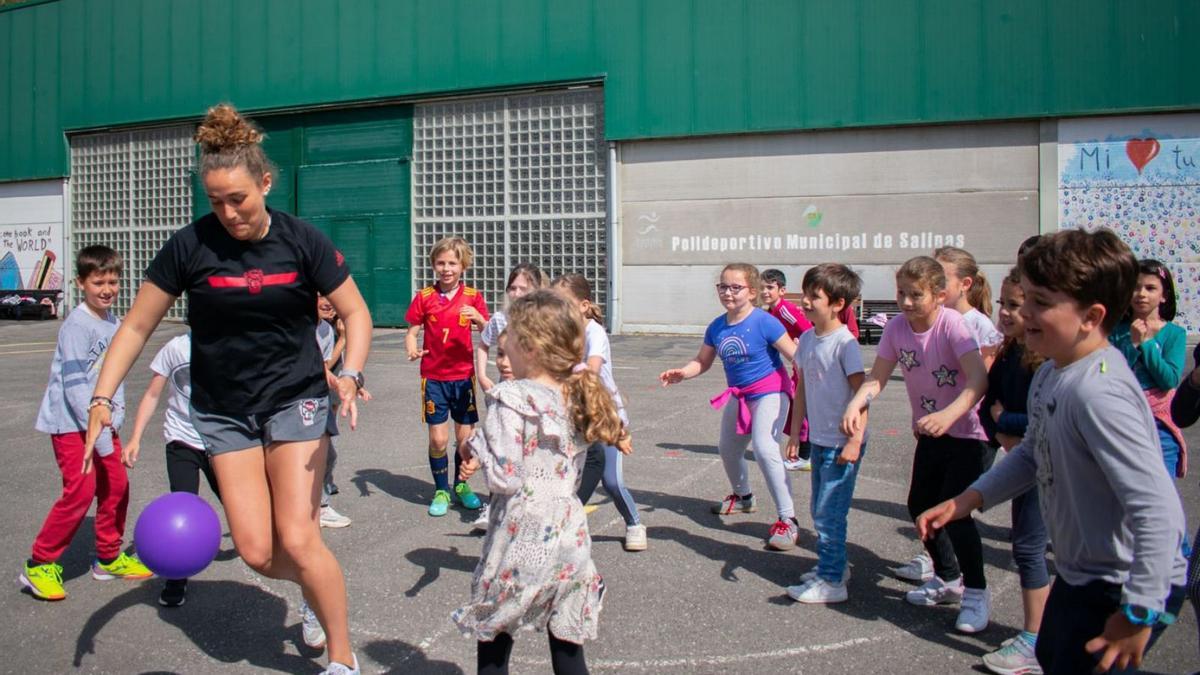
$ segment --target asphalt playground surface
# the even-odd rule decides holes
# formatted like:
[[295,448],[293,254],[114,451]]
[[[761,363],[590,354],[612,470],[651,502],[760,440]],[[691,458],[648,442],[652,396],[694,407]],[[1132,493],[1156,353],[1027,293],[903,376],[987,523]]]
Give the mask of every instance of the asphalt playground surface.
[[[976,636],[961,635],[952,628],[957,609],[911,607],[902,597],[913,585],[890,577],[887,567],[907,560],[918,550],[905,502],[913,446],[902,382],[894,381],[872,408],[871,436],[854,500],[849,525],[850,601],[836,606],[804,606],[789,601],[783,589],[815,563],[815,539],[808,516],[809,474],[793,473],[793,491],[802,527],[801,547],[788,553],[767,551],[762,543],[775,516],[760,473],[752,467],[752,484],[760,497],[758,513],[719,519],[708,508],[729,491],[715,446],[719,419],[707,403],[724,382],[717,366],[703,377],[666,390],[657,386],[657,372],[686,363],[699,347],[699,337],[613,337],[614,373],[629,405],[636,451],[625,463],[625,478],[649,529],[649,551],[623,552],[624,524],[601,489],[592,500],[601,506],[590,515],[594,559],[608,586],[598,639],[585,647],[592,672],[651,673],[985,673],[978,659],[1020,630],[1020,589],[1008,546],[1008,506],[982,515],[981,528],[994,607],[991,627]],[[302,646],[296,585],[258,577],[236,557],[226,531],[218,560],[191,582],[185,606],[167,610],[156,603],[162,580],[95,582],[87,571],[94,545],[90,515],[63,560],[68,598],[58,603],[37,602],[14,583],[36,532],[61,485],[48,437],[32,429],[54,347],[59,322],[0,322],[0,433],[5,469],[0,475],[0,534],[8,589],[0,593],[0,673],[118,673],[321,672],[326,658]],[[449,621],[451,611],[466,601],[483,537],[470,531],[473,515],[457,509],[439,520],[425,515],[432,490],[420,417],[417,366],[404,360],[402,331],[379,330],[366,373],[375,400],[362,409],[359,428],[340,437],[335,508],[355,520],[350,528],[323,532],[346,572],[352,641],[364,673],[474,673],[475,646]],[[131,496],[126,542],[144,505],[167,490],[160,412],[144,438],[140,463],[130,474]],[[1177,673],[1199,671],[1196,616],[1187,608],[1144,663],[1148,672]],[[129,435],[136,406],[149,380],[148,364],[159,347],[184,327],[165,323],[155,334],[126,383]],[[548,651],[542,634],[520,633],[513,656],[513,673],[549,673]],[[1200,517],[1200,490],[1193,476],[1179,482],[1191,533]],[[1187,431],[1191,447],[1200,447],[1200,426]]]

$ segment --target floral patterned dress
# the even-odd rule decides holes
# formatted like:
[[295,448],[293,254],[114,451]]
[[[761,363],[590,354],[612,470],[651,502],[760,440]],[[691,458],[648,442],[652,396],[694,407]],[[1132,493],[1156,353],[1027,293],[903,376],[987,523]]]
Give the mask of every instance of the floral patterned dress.
[[575,490],[584,463],[586,444],[576,437],[560,390],[529,380],[501,382],[488,395],[486,420],[467,445],[478,460],[491,492],[489,529],[473,579],[471,602],[451,615],[464,635],[491,642],[498,633],[514,634],[520,628],[550,629],[558,639],[578,644],[595,638],[604,585],[590,557],[591,542],[584,511]]

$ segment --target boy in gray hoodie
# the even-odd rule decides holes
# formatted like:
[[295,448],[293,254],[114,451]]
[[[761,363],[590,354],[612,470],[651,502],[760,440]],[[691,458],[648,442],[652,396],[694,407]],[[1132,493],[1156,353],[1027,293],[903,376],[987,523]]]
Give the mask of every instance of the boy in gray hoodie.
[[1185,533],[1182,505],[1161,460],[1154,419],[1125,358],[1107,342],[1107,335],[1127,309],[1139,271],[1131,250],[1110,231],[1067,230],[1043,237],[1019,261],[1026,301],[1020,310],[1026,324],[1026,346],[1049,359],[1034,376],[1028,399],[1029,425],[1023,442],[961,494],[921,514],[915,523],[922,537],[978,508],[992,508],[1036,485],[1054,549],[1058,575],[1049,595],[1035,652],[1044,673],[1118,672],[1139,666],[1144,653],[1182,605],[1186,566],[1180,547]]
[[[85,299],[62,322],[48,382],[34,428],[50,435],[55,457],[62,476],[63,490],[47,515],[18,581],[35,597],[45,600],[65,599],[61,567],[58,563],[95,500],[97,504],[95,519],[96,557],[90,570],[96,580],[149,578],[153,574],[135,557],[121,552],[129,495],[128,481],[117,434],[124,412],[123,387],[111,398],[91,396],[106,352],[120,322],[111,311],[119,288],[122,261],[112,248],[97,245],[84,248],[76,254],[77,276],[75,282]],[[112,429],[105,429],[97,443],[92,465],[86,472],[83,460],[85,437],[90,407],[104,404],[114,412]]]

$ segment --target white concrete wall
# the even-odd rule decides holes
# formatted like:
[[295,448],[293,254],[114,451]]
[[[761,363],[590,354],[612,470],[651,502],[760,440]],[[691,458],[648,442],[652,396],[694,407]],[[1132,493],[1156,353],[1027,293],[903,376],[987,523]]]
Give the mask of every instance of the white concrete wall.
[[64,181],[59,180],[38,181],[0,184],[0,296],[5,290],[33,288],[62,288],[64,279],[69,281],[70,273],[63,273],[70,259],[66,252],[64,233]]
[[627,332],[699,332],[720,310],[711,288],[722,265],[735,261],[782,269],[795,287],[808,267],[827,260],[849,264],[863,276],[865,299],[886,299],[894,296],[893,272],[905,260],[947,243],[971,250],[998,287],[1000,278],[1014,262],[1018,243],[1039,230],[1039,127],[1036,122],[832,131],[621,143],[620,182],[621,264],[618,294],[622,301],[620,330]]

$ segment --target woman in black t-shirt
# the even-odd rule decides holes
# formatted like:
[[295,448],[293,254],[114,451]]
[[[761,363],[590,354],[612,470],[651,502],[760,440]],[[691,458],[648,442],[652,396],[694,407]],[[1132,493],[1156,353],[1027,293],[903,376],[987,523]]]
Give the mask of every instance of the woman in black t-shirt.
[[347,343],[342,373],[337,385],[341,414],[356,426],[356,398],[362,383],[361,372],[369,350],[372,325],[368,309],[342,257],[326,236],[304,221],[264,205],[272,183],[272,168],[259,145],[263,134],[226,104],[211,108],[195,136],[202,148],[200,172],[213,211],[173,234],[146,271],[147,278],[111,344],[94,392],[85,453],[85,471],[90,470],[93,441],[110,419],[110,397],[171,305],[186,291],[192,336],[192,421],[211,456],[235,546],[245,562],[262,575],[298,582],[304,595],[304,641],[312,647],[329,646],[329,673],[358,673],[357,662],[350,648],[345,585],[339,564],[322,542],[317,517],[325,457],[319,445],[329,412],[329,389],[315,336],[317,293],[327,296],[345,323]]

